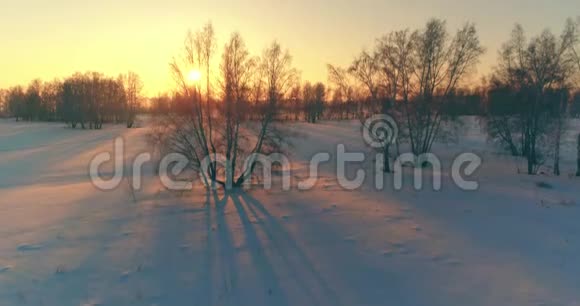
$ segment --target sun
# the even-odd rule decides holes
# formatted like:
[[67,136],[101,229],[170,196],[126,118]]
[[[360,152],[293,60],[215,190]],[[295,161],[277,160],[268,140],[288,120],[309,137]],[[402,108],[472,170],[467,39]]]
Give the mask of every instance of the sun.
[[190,82],[192,83],[196,83],[200,81],[202,76],[200,71],[195,69],[189,72],[187,77]]

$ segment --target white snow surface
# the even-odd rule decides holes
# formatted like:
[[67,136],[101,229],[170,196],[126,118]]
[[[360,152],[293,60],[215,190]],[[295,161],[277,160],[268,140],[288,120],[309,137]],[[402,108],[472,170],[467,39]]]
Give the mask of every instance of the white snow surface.
[[[110,125],[99,131],[73,130],[56,123],[19,123],[0,119],[0,306],[27,305],[189,305],[346,305],[419,305],[580,305],[580,181],[570,176],[574,171],[573,136],[564,142],[563,177],[518,175],[524,164],[500,153],[488,144],[476,121],[469,119],[456,143],[435,145],[434,151],[443,161],[443,190],[434,192],[427,183],[425,190],[414,191],[409,181],[401,192],[389,187],[377,192],[371,179],[357,190],[347,190],[337,185],[335,163],[323,164],[321,177],[315,189],[308,191],[261,190],[257,188],[224,196],[223,192],[207,193],[200,188],[180,193],[164,190],[148,163],[145,167],[144,187],[132,195],[128,180],[114,191],[101,191],[92,185],[88,176],[89,160],[98,153],[112,150],[115,136],[125,137],[126,176],[134,155],[151,150],[146,142],[147,128],[127,129]],[[369,169],[373,163],[371,151],[362,142],[359,124],[352,122],[325,122],[314,125],[297,122],[286,127],[292,132],[292,185],[307,177],[307,162],[316,152],[336,152],[336,144],[346,144],[348,151],[368,152],[367,162],[349,167],[351,174],[356,168]],[[476,152],[484,158],[483,166],[474,176],[480,183],[479,191],[462,191],[452,184],[449,172],[451,159],[461,152]],[[539,188],[540,181],[552,188]],[[384,175],[388,184],[392,175]]]

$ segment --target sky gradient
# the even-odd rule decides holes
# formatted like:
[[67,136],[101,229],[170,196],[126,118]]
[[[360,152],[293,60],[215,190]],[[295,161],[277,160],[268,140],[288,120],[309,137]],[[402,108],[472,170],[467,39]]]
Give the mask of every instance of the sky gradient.
[[216,29],[220,50],[232,31],[237,31],[242,34],[251,52],[257,55],[272,40],[276,39],[293,54],[295,66],[302,71],[302,80],[326,81],[326,64],[348,65],[354,55],[366,47],[371,48],[376,38],[392,30],[422,27],[430,17],[446,19],[451,32],[467,20],[476,23],[482,43],[487,49],[477,73],[487,73],[495,62],[498,48],[508,37],[515,22],[522,23],[529,36],[547,28],[559,33],[566,18],[580,15],[580,2],[573,0],[542,1],[538,0],[406,0],[299,0],[289,1],[267,0],[215,0],[211,1],[191,0],[144,1],[132,0],[119,1],[105,0],[88,2],[67,0],[22,0],[0,2],[0,88],[27,83],[36,78],[47,80],[64,77],[78,71],[98,71],[110,75],[134,71],[141,76],[145,84],[145,93],[151,96],[174,86],[167,66],[173,56],[178,55],[188,29],[196,30],[211,19]]

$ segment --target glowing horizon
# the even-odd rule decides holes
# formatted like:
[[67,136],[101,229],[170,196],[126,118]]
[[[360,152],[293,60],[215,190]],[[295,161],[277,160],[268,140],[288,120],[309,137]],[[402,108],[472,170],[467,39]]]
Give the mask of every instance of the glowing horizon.
[[[487,50],[478,68],[478,75],[487,73],[495,63],[497,50],[508,37],[515,23],[521,23],[530,37],[547,27],[558,34],[567,18],[580,13],[579,4],[571,0],[543,1],[538,0],[490,1],[460,0],[418,1],[388,1],[366,0],[356,2],[347,0],[322,0],[314,1],[298,0],[291,3],[262,0],[244,1],[228,0],[195,3],[183,0],[176,0],[161,4],[151,1],[128,0],[121,4],[108,0],[88,4],[70,0],[58,0],[48,3],[37,0],[26,0],[1,7],[0,26],[3,30],[3,47],[0,51],[0,88],[26,84],[37,78],[47,81],[68,76],[75,72],[96,71],[113,76],[132,70],[141,76],[145,85],[145,94],[152,96],[174,88],[168,63],[179,54],[187,29],[196,30],[210,20],[217,31],[219,50],[233,31],[240,32],[253,55],[259,55],[264,47],[274,40],[278,40],[284,48],[289,49],[294,59],[294,66],[302,72],[302,80],[327,82],[326,63],[346,66],[358,52],[373,45],[375,39],[392,30],[422,27],[430,17],[445,19],[451,33],[464,22],[469,21],[476,23],[481,41]],[[213,58],[217,62],[222,58],[220,53]]]

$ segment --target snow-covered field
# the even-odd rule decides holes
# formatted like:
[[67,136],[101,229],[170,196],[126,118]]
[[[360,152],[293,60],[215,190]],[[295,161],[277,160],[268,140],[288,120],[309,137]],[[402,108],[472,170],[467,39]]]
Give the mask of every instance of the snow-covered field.
[[[348,191],[337,185],[334,163],[324,164],[319,184],[311,191],[254,190],[225,196],[221,193],[207,194],[201,189],[183,193],[166,191],[154,176],[151,165],[146,165],[144,188],[131,194],[128,181],[113,191],[100,191],[91,184],[88,175],[89,160],[98,153],[112,150],[114,137],[121,135],[126,139],[126,164],[138,153],[147,151],[146,128],[129,130],[111,125],[100,131],[70,130],[61,124],[39,123],[18,123],[0,119],[0,305],[120,305],[397,305],[580,305],[580,180],[567,176],[574,171],[573,138],[568,138],[564,151],[564,175],[559,178],[544,176],[531,177],[517,174],[518,163],[491,148],[474,121],[464,127],[457,144],[437,144],[434,151],[443,161],[443,189],[414,191],[409,181],[402,192],[390,187],[378,192],[370,179],[360,190]],[[357,123],[329,122],[315,125],[293,123],[293,183],[307,176],[307,161],[318,151],[335,152],[337,143],[347,144],[348,151],[369,151],[363,143]],[[448,164],[454,156],[467,150],[481,154],[485,163],[475,176],[481,189],[471,192],[461,191],[451,183]],[[350,167],[371,168],[370,154],[367,162]],[[549,184],[551,188],[539,187],[538,182]]]

